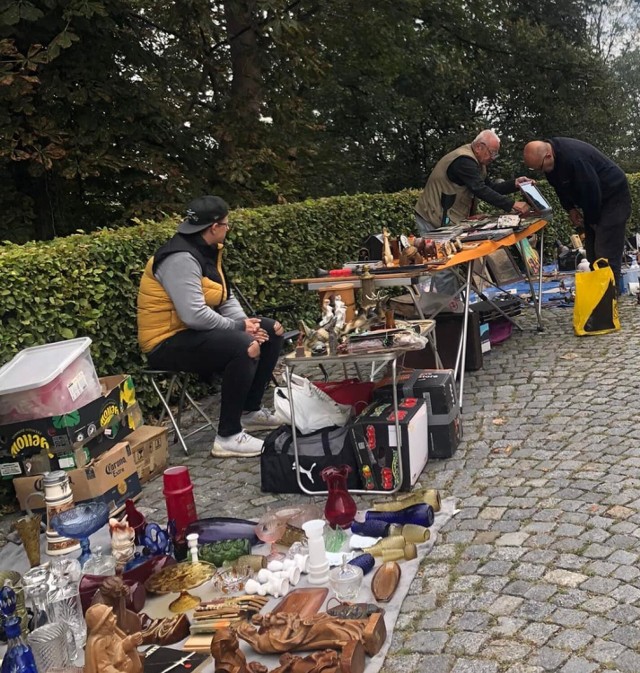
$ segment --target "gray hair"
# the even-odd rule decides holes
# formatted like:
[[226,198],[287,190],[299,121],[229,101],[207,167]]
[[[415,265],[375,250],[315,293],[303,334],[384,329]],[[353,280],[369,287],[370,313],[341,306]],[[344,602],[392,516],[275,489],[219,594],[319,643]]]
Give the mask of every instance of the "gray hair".
[[471,145],[473,146],[479,143],[486,144],[490,140],[497,140],[499,144],[500,142],[499,138],[494,131],[489,129],[485,129],[478,134],[472,142]]

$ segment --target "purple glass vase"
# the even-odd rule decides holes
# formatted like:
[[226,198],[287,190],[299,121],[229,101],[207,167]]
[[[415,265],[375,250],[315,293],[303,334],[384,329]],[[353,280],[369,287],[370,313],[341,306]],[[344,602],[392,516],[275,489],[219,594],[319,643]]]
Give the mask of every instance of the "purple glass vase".
[[356,557],[349,562],[349,564],[356,566],[362,569],[364,575],[370,572],[373,568],[375,564],[375,559],[372,555],[368,553],[364,553]]
[[429,527],[434,523],[434,511],[430,504],[419,504],[394,512],[377,512],[367,511],[365,515],[366,521],[381,521],[390,524],[414,524]]
[[363,522],[358,522],[354,521],[351,526],[351,532],[354,534],[373,537],[388,537],[390,524],[384,521],[372,520],[368,520]]

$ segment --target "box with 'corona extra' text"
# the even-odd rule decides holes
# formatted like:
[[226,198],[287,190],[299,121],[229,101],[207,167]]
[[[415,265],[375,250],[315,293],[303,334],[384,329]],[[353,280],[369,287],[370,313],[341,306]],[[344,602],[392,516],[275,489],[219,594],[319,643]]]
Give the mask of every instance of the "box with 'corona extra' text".
[[[74,502],[93,501],[101,501],[107,504],[112,515],[123,509],[126,499],[135,499],[141,494],[141,487],[133,453],[128,442],[121,442],[83,467],[67,471],[71,484]],[[33,510],[45,510],[45,505],[42,490],[42,475],[24,477],[15,477],[13,482],[20,508],[26,511],[28,495],[35,493],[38,497],[29,498],[29,507]]]

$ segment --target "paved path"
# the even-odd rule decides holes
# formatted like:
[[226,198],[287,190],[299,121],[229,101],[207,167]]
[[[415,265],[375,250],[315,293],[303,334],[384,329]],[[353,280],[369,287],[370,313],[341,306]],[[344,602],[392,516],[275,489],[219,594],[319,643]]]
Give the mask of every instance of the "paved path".
[[[640,308],[628,297],[620,305],[624,330],[618,334],[580,339],[573,336],[570,309],[547,310],[545,334],[518,333],[487,356],[483,370],[468,375],[464,414],[465,439],[454,459],[429,462],[420,484],[441,489],[443,496],[457,496],[460,512],[447,526],[412,585],[401,612],[383,673],[421,671],[432,673],[585,673],[606,672],[640,673],[640,570],[638,566],[640,539],[640,466],[637,367]],[[212,438],[201,438],[186,459],[173,444],[171,462],[188,464],[194,482],[199,515],[254,517],[274,503],[298,501],[301,496],[275,496],[259,492],[258,459],[232,460],[212,459],[208,453]],[[161,479],[146,485],[141,505],[158,510],[158,520],[165,516]]]

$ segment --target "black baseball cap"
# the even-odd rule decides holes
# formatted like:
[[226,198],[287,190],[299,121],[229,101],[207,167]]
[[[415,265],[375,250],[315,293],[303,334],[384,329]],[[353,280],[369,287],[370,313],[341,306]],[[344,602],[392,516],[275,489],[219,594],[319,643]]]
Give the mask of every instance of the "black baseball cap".
[[199,232],[207,228],[212,224],[221,220],[229,213],[229,205],[221,197],[207,195],[194,199],[187,205],[186,212],[186,218],[178,225],[178,232],[184,234],[191,234]]

